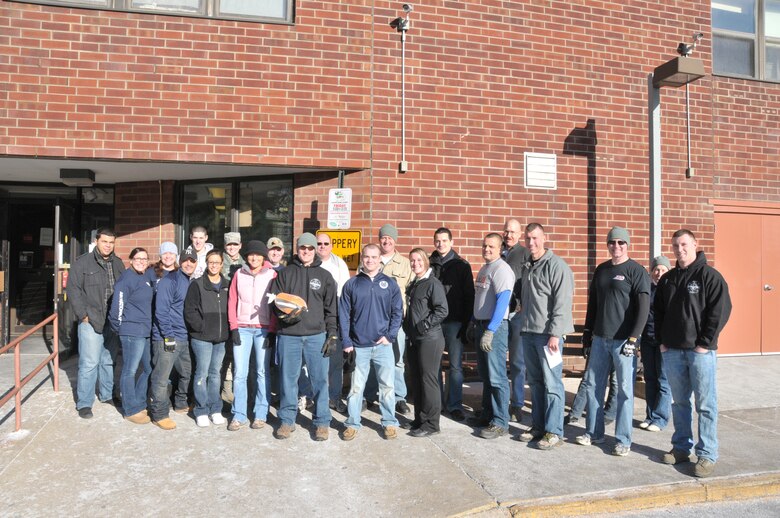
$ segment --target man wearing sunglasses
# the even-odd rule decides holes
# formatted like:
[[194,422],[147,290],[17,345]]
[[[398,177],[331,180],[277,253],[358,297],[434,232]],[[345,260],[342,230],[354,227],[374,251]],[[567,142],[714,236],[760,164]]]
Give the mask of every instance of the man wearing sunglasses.
[[585,323],[582,341],[584,347],[591,347],[589,363],[585,375],[586,392],[588,396],[588,408],[585,433],[574,440],[581,445],[599,444],[604,442],[604,396],[610,369],[614,366],[616,372],[618,388],[615,437],[616,443],[612,451],[612,455],[625,456],[630,452],[632,436],[633,402],[633,389],[636,365],[636,350],[649,312],[650,278],[645,268],[629,258],[630,234],[625,228],[615,226],[608,232],[607,245],[611,259],[600,264],[595,271],[590,285]]
[[306,310],[287,313],[275,305],[275,311],[279,319],[276,343],[279,359],[281,398],[279,413],[281,424],[275,434],[278,439],[287,439],[295,429],[295,424],[298,408],[299,379],[303,360],[306,364],[312,387],[315,404],[313,413],[314,437],[318,442],[328,440],[330,422],[332,418],[329,406],[328,381],[328,358],[323,354],[336,348],[337,334],[337,287],[332,275],[321,266],[322,262],[316,253],[317,238],[309,232],[302,234],[297,241],[297,252],[288,266],[279,272],[270,289],[273,294],[284,293],[301,297],[306,303]]
[[[317,254],[322,262],[322,267],[330,272],[336,282],[338,296],[340,297],[343,286],[350,278],[349,268],[342,258],[332,253],[333,244],[330,235],[321,231],[317,236]],[[342,413],[347,413],[347,407],[342,399],[343,377],[343,356],[340,342],[337,348],[329,357],[329,404],[330,408]]]

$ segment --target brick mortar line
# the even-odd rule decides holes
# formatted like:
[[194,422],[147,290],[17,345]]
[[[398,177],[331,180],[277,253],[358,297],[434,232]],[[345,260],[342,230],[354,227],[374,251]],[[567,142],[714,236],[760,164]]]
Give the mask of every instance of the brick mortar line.
[[743,500],[780,495],[780,471],[712,478],[706,480],[697,480],[621,489],[617,489],[600,492],[516,501],[500,502],[501,507],[507,508],[513,516],[532,516],[536,517],[582,515],[602,513],[610,513],[661,508],[673,505],[684,505],[731,500]]

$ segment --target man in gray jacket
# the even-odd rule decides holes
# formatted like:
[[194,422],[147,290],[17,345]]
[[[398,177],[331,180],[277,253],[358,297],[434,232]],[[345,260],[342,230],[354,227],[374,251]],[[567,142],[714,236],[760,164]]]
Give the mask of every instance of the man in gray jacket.
[[87,419],[93,417],[91,408],[94,402],[96,383],[98,383],[98,396],[101,402],[111,402],[114,377],[114,366],[119,347],[118,338],[107,321],[107,313],[110,306],[115,282],[125,270],[123,262],[114,254],[115,234],[110,229],[102,228],[97,231],[94,250],[77,258],[70,271],[66,293],[72,309],[78,320],[79,362],[77,384],[77,400],[76,407],[80,417]]
[[519,328],[521,332],[525,357],[527,380],[531,390],[532,406],[532,428],[518,437],[523,442],[537,441],[538,449],[549,450],[563,444],[563,426],[565,399],[565,391],[562,379],[562,352],[565,334],[573,331],[572,312],[573,284],[573,274],[566,262],[545,247],[546,237],[543,226],[538,223],[531,223],[525,227],[525,242],[530,256],[521,269],[517,284],[520,288],[518,307]]

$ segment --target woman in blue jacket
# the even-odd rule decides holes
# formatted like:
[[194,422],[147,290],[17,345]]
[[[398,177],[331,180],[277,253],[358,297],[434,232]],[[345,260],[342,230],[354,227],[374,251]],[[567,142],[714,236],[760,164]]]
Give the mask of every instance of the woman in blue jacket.
[[[143,248],[135,248],[130,252],[131,267],[125,271],[115,285],[109,318],[112,329],[119,335],[124,360],[120,380],[120,388],[125,418],[134,424],[145,424],[151,422],[147,412],[147,400],[148,382],[151,371],[150,337],[152,322],[152,303],[154,288],[149,278],[145,273],[148,263],[148,252]],[[137,374],[140,366],[141,374]]]

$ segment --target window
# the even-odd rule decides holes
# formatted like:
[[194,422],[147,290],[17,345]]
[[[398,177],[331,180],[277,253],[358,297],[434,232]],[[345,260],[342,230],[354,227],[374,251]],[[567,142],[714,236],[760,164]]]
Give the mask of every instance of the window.
[[291,251],[293,222],[293,187],[291,178],[264,179],[205,182],[180,184],[181,216],[180,243],[184,249],[190,244],[189,233],[193,226],[203,226],[208,230],[208,242],[221,250],[224,246],[224,234],[231,231],[240,232],[244,243],[254,239],[265,242],[272,236],[278,237],[284,242],[286,255]]
[[780,81],[780,0],[720,0],[712,2],[713,50],[713,72],[717,74],[752,78],[773,81]]
[[31,3],[135,12],[144,12],[182,16],[255,21],[277,23],[293,23],[294,0],[19,0],[27,3]]

